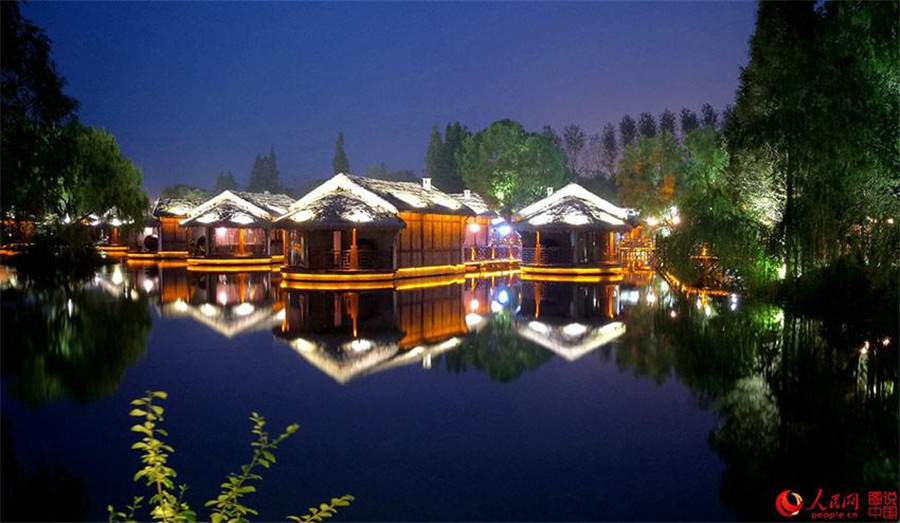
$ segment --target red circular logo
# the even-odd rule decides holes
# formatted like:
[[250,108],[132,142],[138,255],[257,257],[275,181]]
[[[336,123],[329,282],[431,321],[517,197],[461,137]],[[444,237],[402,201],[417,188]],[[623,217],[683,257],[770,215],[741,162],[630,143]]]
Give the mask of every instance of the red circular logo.
[[797,493],[790,490],[784,490],[776,497],[775,506],[776,510],[783,516],[788,517],[796,516],[800,511],[803,505],[802,497]]

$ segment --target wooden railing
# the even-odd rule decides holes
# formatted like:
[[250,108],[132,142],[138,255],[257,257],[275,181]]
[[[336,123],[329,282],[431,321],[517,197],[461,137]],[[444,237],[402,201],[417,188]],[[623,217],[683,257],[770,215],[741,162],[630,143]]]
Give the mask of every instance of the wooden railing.
[[532,247],[521,247],[521,256],[522,264],[527,265],[539,265],[543,266],[566,265],[571,265],[573,261],[571,249],[562,249],[558,247],[542,247],[539,249]]
[[519,260],[521,257],[521,247],[517,245],[498,245],[494,246],[486,246],[464,247],[464,262],[498,261],[509,260]]

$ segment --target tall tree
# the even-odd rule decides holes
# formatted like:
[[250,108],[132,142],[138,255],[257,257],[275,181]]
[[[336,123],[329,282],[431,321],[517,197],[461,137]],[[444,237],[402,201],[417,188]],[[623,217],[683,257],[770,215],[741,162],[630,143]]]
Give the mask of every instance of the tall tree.
[[283,191],[283,187],[280,182],[275,153],[274,146],[268,155],[257,155],[254,162],[247,187],[247,190],[251,192],[266,192],[277,193]]
[[700,127],[698,118],[695,112],[687,108],[682,108],[680,115],[680,120],[682,136],[683,139],[687,137],[692,131]]
[[507,212],[524,206],[544,196],[546,187],[560,187],[569,180],[564,151],[539,134],[526,132],[520,124],[511,120],[502,120],[493,123],[486,129],[466,139],[462,150],[457,157],[462,175],[467,186],[480,194],[487,200]]
[[584,166],[585,172],[584,176],[590,178],[597,178],[601,176],[603,171],[603,142],[602,137],[598,134],[593,134],[589,136],[586,151],[584,155]]
[[41,29],[22,16],[19,3],[8,1],[0,3],[2,50],[0,54],[0,68],[2,72],[0,114],[0,161],[2,166],[3,182],[0,186],[0,202],[4,219],[14,215],[18,218],[43,218],[46,214],[59,212],[55,196],[66,181],[59,178],[68,160],[65,155],[71,148],[62,143],[78,133],[74,130],[65,131],[64,127],[75,124],[77,101],[63,93],[64,79],[57,73],[56,66],[50,56],[50,41]]
[[544,138],[548,140],[558,147],[562,148],[563,146],[562,139],[552,126],[548,125],[544,125],[542,129],[541,134]]
[[216,179],[213,188],[213,192],[217,194],[226,190],[236,190],[240,187],[231,172],[221,172]]
[[619,155],[619,149],[616,137],[616,131],[613,124],[607,123],[604,127],[602,133],[602,152],[601,163],[603,172],[606,177],[610,179],[614,177],[617,166]]
[[[437,126],[433,126],[425,158],[425,177],[429,177],[435,180],[439,180],[442,174],[444,160],[443,143]],[[440,187],[439,181],[434,183]]]
[[647,112],[640,113],[639,119],[638,130],[640,135],[647,138],[651,138],[657,136],[657,126],[652,114]]
[[340,130],[335,147],[335,152],[332,160],[333,170],[333,174],[349,173],[350,167],[348,157],[344,149],[344,138],[342,130]]
[[566,153],[569,170],[576,176],[583,178],[586,174],[582,164],[582,154],[586,145],[586,137],[584,132],[577,124],[569,124],[563,130],[562,140],[563,142],[563,148]]
[[194,186],[179,183],[169,186],[163,188],[160,193],[160,198],[178,198],[201,199],[205,199],[211,196],[210,192],[204,189]]
[[676,128],[676,118],[674,114],[669,109],[665,109],[660,116],[659,121],[659,127],[660,133],[665,133],[667,132],[673,136],[675,136]]
[[635,120],[629,115],[625,115],[622,119],[619,124],[620,145],[623,150],[634,143],[637,136],[637,128]]
[[443,190],[450,192],[460,192],[466,187],[461,176],[457,160],[457,154],[461,150],[464,141],[470,134],[467,128],[458,122],[447,123],[444,133],[444,142],[441,152],[439,173],[434,181],[435,185]]
[[715,128],[717,127],[718,119],[718,113],[709,103],[705,103],[701,109],[701,122],[703,126],[707,126]]
[[619,187],[619,198],[622,205],[639,209],[643,215],[659,216],[674,199],[676,184],[683,177],[684,163],[682,154],[672,135],[664,134],[653,138],[639,138],[637,143],[625,149],[622,161],[616,175],[616,180]]

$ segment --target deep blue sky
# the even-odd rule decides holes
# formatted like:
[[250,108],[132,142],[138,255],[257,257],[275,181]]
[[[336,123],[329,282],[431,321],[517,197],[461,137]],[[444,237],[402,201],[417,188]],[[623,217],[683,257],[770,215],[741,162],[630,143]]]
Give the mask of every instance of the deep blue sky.
[[330,176],[335,137],[342,127],[352,170],[359,173],[376,162],[421,173],[431,126],[459,120],[475,131],[502,117],[518,120],[530,130],[576,123],[595,134],[606,121],[617,122],[624,114],[688,107],[698,110],[705,101],[719,108],[733,101],[741,65],[745,65],[756,9],[756,3],[555,3],[218,3],[32,2],[23,13],[44,29],[53,42],[53,57],[68,83],[66,92],[81,101],[80,116],[86,124],[107,128],[116,135],[124,152],[143,169],[145,189],[154,197],[162,187],[179,182],[210,187],[219,171],[231,171],[245,184],[255,155],[275,147],[283,182],[301,188],[307,179]]

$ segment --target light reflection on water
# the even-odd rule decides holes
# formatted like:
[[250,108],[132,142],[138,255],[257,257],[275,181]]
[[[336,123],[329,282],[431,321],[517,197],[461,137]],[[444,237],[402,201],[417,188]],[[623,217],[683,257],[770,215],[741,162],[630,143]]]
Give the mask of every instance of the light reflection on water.
[[[891,487],[897,480],[896,352],[885,346],[866,354],[827,345],[811,322],[786,316],[781,309],[743,300],[740,296],[678,295],[661,277],[645,272],[615,283],[520,282],[514,272],[390,290],[334,292],[283,290],[278,272],[224,273],[191,272],[181,266],[109,266],[83,285],[60,289],[26,289],[16,275],[3,270],[3,425],[13,426],[14,460],[26,464],[48,454],[84,479],[92,519],[103,517],[103,504],[130,499],[133,487],[112,480],[133,474],[133,458],[123,443],[115,461],[100,458],[92,444],[61,440],[67,432],[91,434],[100,449],[123,437],[127,401],[149,387],[170,391],[173,416],[184,424],[220,425],[221,440],[201,444],[204,453],[234,462],[229,439],[242,441],[244,427],[230,428],[251,409],[310,425],[310,441],[282,460],[258,506],[274,507],[269,519],[297,510],[278,486],[293,483],[312,457],[328,455],[333,465],[316,474],[325,497],[351,490],[360,500],[346,518],[355,520],[466,519],[488,520],[709,519],[771,519],[772,496],[785,488],[810,491],[825,483],[843,491]],[[215,485],[204,464],[183,462],[190,483]],[[188,429],[178,449],[197,447],[200,435]],[[82,466],[87,455],[106,464],[90,471]],[[86,405],[93,418],[82,416],[69,400]],[[832,466],[817,465],[822,455],[832,456]],[[678,503],[686,496],[699,502]]]

